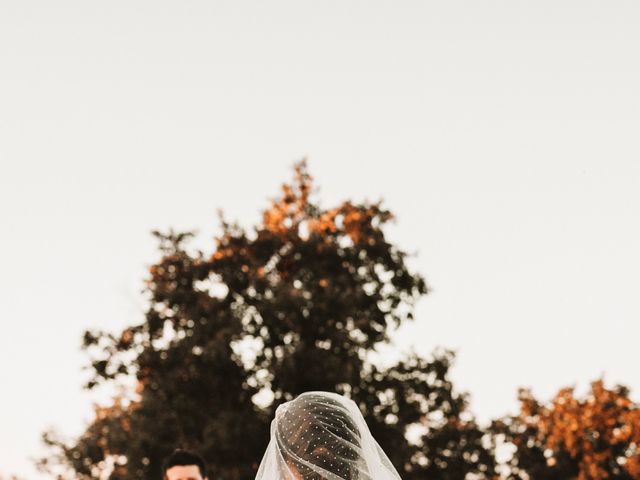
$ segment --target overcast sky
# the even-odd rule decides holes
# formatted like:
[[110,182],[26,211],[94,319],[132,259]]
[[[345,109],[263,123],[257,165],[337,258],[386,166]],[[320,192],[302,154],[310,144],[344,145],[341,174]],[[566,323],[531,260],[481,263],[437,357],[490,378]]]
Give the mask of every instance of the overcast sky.
[[40,453],[39,433],[51,426],[73,437],[90,417],[93,397],[81,389],[85,359],[78,348],[84,328],[116,329],[142,319],[141,289],[145,268],[159,257],[150,230],[157,228],[198,229],[198,244],[208,248],[217,229],[216,208],[249,227],[291,174],[292,163],[307,155],[324,207],[348,198],[358,201],[382,199],[398,218],[388,234],[401,248],[418,254],[413,263],[434,289],[418,306],[416,322],[398,333],[398,345],[428,354],[438,345],[457,349],[459,355],[452,373],[457,389],[470,392],[472,409],[482,421],[514,411],[518,386],[529,386],[543,399],[569,384],[584,390],[590,381],[604,375],[609,385],[621,381],[640,399],[638,364],[640,261],[640,117],[640,8],[637,2],[543,1],[302,1],[0,1],[0,266],[1,333],[0,338],[0,474],[16,473],[38,479],[27,457]]

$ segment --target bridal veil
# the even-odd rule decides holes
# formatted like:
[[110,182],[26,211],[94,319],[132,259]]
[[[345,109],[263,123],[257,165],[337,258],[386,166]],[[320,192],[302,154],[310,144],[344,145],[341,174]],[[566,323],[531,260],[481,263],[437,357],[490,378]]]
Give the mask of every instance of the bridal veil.
[[256,480],[400,480],[398,473],[371,434],[360,411],[354,402],[337,394],[325,392],[307,392],[290,401],[279,406],[271,425],[270,441],[257,473]]

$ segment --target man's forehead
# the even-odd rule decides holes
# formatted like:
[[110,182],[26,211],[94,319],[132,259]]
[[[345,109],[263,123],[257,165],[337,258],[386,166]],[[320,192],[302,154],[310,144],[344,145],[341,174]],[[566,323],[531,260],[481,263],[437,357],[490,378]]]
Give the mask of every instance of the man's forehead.
[[202,480],[199,468],[197,465],[177,465],[173,466],[166,470],[166,474],[167,480]]

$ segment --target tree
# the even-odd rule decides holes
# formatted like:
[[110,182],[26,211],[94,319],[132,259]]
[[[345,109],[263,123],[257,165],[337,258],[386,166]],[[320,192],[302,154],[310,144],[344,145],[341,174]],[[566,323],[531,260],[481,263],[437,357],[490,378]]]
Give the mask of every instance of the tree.
[[[90,388],[136,377],[138,388],[133,398],[116,398],[110,406],[99,409],[82,437],[67,443],[48,433],[45,437],[53,452],[42,467],[66,465],[74,478],[145,479],[160,478],[160,460],[177,446],[200,451],[210,464],[211,478],[252,480],[268,440],[269,423],[277,406],[302,392],[313,390],[336,391],[355,399],[377,439],[406,479],[459,479],[472,472],[487,478],[493,474],[493,457],[483,442],[483,434],[467,411],[467,397],[455,393],[447,374],[454,355],[443,350],[428,360],[412,354],[387,369],[372,364],[368,354],[389,341],[389,331],[412,318],[414,302],[428,291],[423,277],[409,270],[404,252],[387,241],[383,229],[393,216],[378,203],[357,204],[347,200],[335,208],[323,209],[311,200],[312,181],[304,161],[295,166],[295,182],[283,185],[281,194],[263,214],[263,221],[250,233],[221,217],[221,233],[212,253],[190,252],[186,246],[191,233],[157,233],[163,258],[150,268],[146,288],[150,303],[144,321],[119,333],[86,332],[83,344],[92,355]],[[414,430],[414,441],[407,441],[407,430]]]
[[601,379],[592,383],[590,392],[582,399],[576,398],[572,388],[562,388],[549,405],[543,405],[527,390],[521,390],[519,396],[521,411],[519,415],[494,422],[493,429],[495,433],[515,448],[514,454],[507,464],[509,471],[507,479],[532,479],[625,480],[640,479],[640,408],[629,399],[629,390],[623,386],[617,386],[612,389],[605,388]]

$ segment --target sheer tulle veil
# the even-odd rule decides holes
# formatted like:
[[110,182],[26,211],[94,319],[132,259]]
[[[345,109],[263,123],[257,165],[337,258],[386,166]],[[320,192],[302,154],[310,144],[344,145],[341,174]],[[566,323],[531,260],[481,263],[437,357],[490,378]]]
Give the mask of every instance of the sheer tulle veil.
[[271,425],[270,441],[257,473],[256,480],[402,480],[386,455],[372,436],[358,407],[353,401],[334,393],[324,392],[307,392],[290,401],[279,406]]

